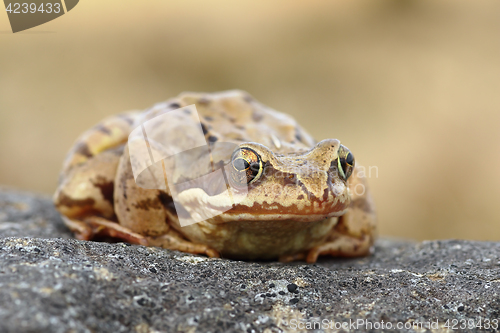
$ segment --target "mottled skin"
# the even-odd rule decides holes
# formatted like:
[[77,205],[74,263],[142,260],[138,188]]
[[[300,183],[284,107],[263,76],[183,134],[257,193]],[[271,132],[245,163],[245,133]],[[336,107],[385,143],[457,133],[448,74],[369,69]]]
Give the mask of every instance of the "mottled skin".
[[[315,262],[319,255],[346,256],[359,256],[368,254],[373,243],[376,229],[374,207],[363,176],[358,167],[345,177],[339,169],[339,154],[344,157],[350,152],[336,139],[328,139],[318,143],[289,116],[271,109],[259,103],[246,93],[238,90],[211,94],[186,93],[143,112],[133,112],[108,118],[82,135],[69,153],[63,167],[59,186],[54,196],[54,203],[63,216],[67,225],[79,238],[88,240],[100,236],[110,236],[138,244],[154,246],[217,257],[244,259],[278,259],[282,261],[301,260]],[[196,104],[207,142],[234,142],[260,160],[263,172],[249,182],[247,195],[231,209],[211,219],[184,227],[180,226],[169,190],[152,190],[138,187],[133,177],[127,143],[128,135],[134,127],[166,111],[192,104]],[[191,206],[202,202],[215,210],[223,209],[216,195],[191,187],[182,194],[187,211],[179,212],[185,215]],[[187,112],[179,121],[186,122],[194,121],[193,115]],[[207,168],[201,163],[194,163],[193,168]],[[236,173],[234,179],[241,179],[241,174]]]

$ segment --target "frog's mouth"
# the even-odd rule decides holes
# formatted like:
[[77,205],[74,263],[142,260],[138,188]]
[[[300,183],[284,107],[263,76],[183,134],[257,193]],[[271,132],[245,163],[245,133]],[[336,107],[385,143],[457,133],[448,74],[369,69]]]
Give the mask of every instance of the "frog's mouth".
[[198,221],[211,219],[211,222],[220,223],[235,221],[277,221],[288,220],[304,222],[309,222],[322,220],[326,218],[335,217],[345,214],[350,203],[349,197],[347,193],[343,193],[337,196],[329,196],[325,195],[325,198],[314,198],[307,200],[293,200],[283,201],[283,204],[262,200],[258,200],[250,193],[246,194],[225,192],[217,195],[211,196],[201,189],[197,188],[193,188],[179,193],[177,200],[192,217],[195,216]]
[[346,213],[348,206],[339,202],[334,205],[325,205],[325,207],[317,207],[305,208],[300,206],[294,205],[286,207],[277,204],[269,205],[262,205],[254,203],[254,206],[238,205],[224,213],[221,217],[222,222],[245,220],[250,221],[280,221],[287,220],[303,222],[310,222],[322,220],[327,218],[340,216]]

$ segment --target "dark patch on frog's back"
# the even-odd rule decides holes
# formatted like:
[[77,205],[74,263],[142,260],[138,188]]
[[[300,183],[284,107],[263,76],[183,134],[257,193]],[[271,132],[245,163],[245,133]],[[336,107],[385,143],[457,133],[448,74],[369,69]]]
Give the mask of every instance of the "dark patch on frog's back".
[[135,122],[134,121],[130,116],[123,114],[119,114],[116,116],[122,119],[128,123],[130,125],[131,125]]
[[176,212],[172,197],[164,192],[163,192],[160,191],[159,195],[158,193],[158,199],[161,203],[165,209],[166,209],[173,214],[176,214]]
[[295,136],[295,137],[297,140],[298,141],[302,143],[304,142],[302,141],[303,139],[299,129],[297,128],[296,127]]
[[205,124],[201,123],[202,130],[204,135],[207,135],[209,133],[208,129]]
[[57,205],[60,206],[60,205],[68,207],[83,207],[87,206],[91,207],[95,204],[95,200],[93,198],[79,199],[73,199],[65,193],[64,192],[60,192],[57,199]]
[[205,96],[201,97],[198,101],[198,103],[202,105],[207,106],[211,103],[211,99],[207,96]]
[[125,144],[121,144],[121,145],[107,149],[106,151],[112,152],[114,154],[118,156],[119,156],[123,155],[125,146]]
[[250,103],[254,102],[256,100],[251,95],[247,93],[243,93],[243,98],[245,102]]
[[209,143],[213,143],[217,141],[218,139],[218,138],[212,135],[209,135],[207,139]]
[[94,181],[92,181],[93,185],[97,187],[100,191],[104,199],[113,204],[114,200],[113,201],[114,193],[114,182],[108,180],[101,176],[98,176]]
[[261,112],[263,111],[255,110],[255,108],[252,108],[252,120],[256,122],[257,123],[261,121],[264,119],[264,114]]
[[228,114],[226,113],[228,112],[222,112],[224,113],[220,113],[220,117],[221,116],[226,119],[233,124],[236,123],[236,119]]
[[253,110],[252,113],[252,120],[256,122],[261,122],[264,117],[262,113],[258,111]]
[[95,126],[94,125],[94,129],[107,135],[111,135],[111,133],[110,129],[103,125],[104,124],[99,124]]
[[171,213],[171,214],[179,216],[179,217],[188,218],[191,216],[189,214],[182,206],[178,205],[181,208],[178,212],[173,201],[173,198],[169,195],[164,192],[160,192],[158,196],[159,201],[162,203],[163,207]]
[[131,205],[135,207],[135,208],[144,210],[155,209],[159,209],[163,206],[161,206],[161,202],[159,200],[155,200],[150,198],[149,198],[140,201]]
[[88,146],[85,142],[84,143],[83,141],[76,144],[74,149],[75,153],[82,155],[89,158],[93,156]]

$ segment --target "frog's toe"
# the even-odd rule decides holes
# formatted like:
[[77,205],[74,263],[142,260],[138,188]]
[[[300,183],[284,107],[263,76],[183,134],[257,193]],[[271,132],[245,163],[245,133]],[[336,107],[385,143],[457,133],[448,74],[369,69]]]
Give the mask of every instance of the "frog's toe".
[[61,216],[66,226],[74,233],[76,238],[80,240],[91,240],[93,237],[93,231],[91,227],[86,223],[82,221],[68,218],[63,215]]
[[147,246],[149,245],[147,239],[143,236],[134,232],[129,229],[122,226],[115,222],[99,217],[94,216],[85,218],[82,220],[72,219],[62,216],[64,223],[75,235],[77,239],[89,241],[101,237],[108,237],[122,240],[132,244]]
[[[90,228],[91,232],[91,236],[88,238],[84,238],[84,240],[88,240],[92,239],[96,237],[109,237],[119,239],[124,241],[128,243],[140,245],[148,246],[149,244],[147,240],[144,236],[138,234],[129,229],[124,227],[117,223],[103,218],[95,216],[91,216],[84,219],[84,223]],[[76,238],[83,239],[78,237],[78,233]]]
[[194,243],[182,237],[176,230],[170,229],[167,233],[161,236],[157,237],[148,237],[149,245],[154,246],[161,247],[166,249],[175,250],[188,253],[195,254],[203,254],[209,257],[217,258],[221,257],[218,251],[204,244]]
[[279,261],[282,262],[289,262],[305,260],[307,256],[307,252],[298,252],[300,253],[282,255],[279,257]]
[[339,257],[355,257],[369,255],[372,243],[372,238],[366,234],[362,238],[358,238],[346,235],[340,235],[333,239],[311,249],[308,254],[306,260],[309,263],[314,263],[320,255],[329,255]]
[[220,256],[219,252],[214,249],[208,247],[205,249],[205,253],[208,257],[213,258],[220,258]]
[[94,236],[106,236],[126,241],[126,242],[139,245],[148,246],[149,244],[146,238],[140,234],[136,233],[125,227],[115,222],[99,217],[93,217],[95,216],[84,219],[86,223],[91,226]]

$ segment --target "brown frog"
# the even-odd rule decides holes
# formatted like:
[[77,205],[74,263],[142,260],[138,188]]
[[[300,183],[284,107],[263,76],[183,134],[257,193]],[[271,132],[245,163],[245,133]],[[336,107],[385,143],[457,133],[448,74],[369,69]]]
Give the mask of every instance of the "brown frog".
[[[360,168],[355,165],[353,154],[335,138],[317,142],[289,116],[262,105],[244,91],[228,91],[216,93],[186,93],[143,112],[130,112],[107,118],[80,136],[66,158],[54,200],[67,225],[79,239],[88,240],[104,236],[120,239],[132,243],[218,257],[253,260],[262,259],[286,261],[301,260],[314,263],[320,255],[344,256],[349,257],[369,254],[376,234],[376,217],[373,203]],[[138,186],[133,176],[127,140],[133,129],[161,113],[195,104],[203,132],[209,146],[218,142],[231,142],[239,147],[224,164],[231,166],[228,177],[233,183],[247,186],[245,196],[228,210],[221,210],[220,214],[201,222],[181,227],[177,214],[189,214],[189,209],[177,212],[169,189],[145,189]],[[182,194],[186,199],[186,209],[190,203],[210,205],[211,209],[218,210],[216,195],[201,189],[189,188]],[[187,111],[181,122],[193,122],[198,119]]]

